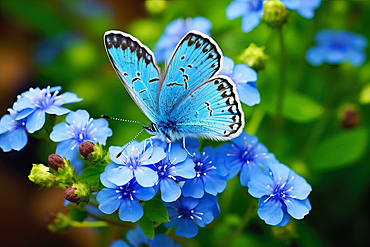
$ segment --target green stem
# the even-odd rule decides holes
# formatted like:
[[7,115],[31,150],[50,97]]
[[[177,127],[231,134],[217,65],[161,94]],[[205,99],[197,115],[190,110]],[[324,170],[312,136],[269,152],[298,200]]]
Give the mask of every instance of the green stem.
[[286,88],[286,73],[285,52],[283,34],[282,28],[279,28],[278,31],[280,47],[280,56],[279,63],[280,65],[279,84],[277,101],[276,110],[274,124],[275,129],[273,135],[271,139],[272,144],[271,147],[275,147],[276,141],[280,134],[284,124],[283,111],[284,104],[284,100]]
[[227,246],[231,244],[234,240],[243,230],[247,225],[255,213],[256,205],[255,200],[251,201],[246,210],[240,223],[237,227],[232,233],[221,245],[222,246]]
[[71,224],[72,227],[82,227],[86,228],[99,227],[107,227],[110,225],[107,222],[103,221],[86,221],[80,222],[76,221],[72,221]]
[[265,114],[265,112],[261,107],[257,107],[253,112],[250,120],[247,127],[246,128],[246,132],[251,135],[255,135],[258,130],[263,119]]
[[96,219],[100,221],[103,221],[112,225],[113,225],[126,228],[133,228],[136,227],[132,224],[128,224],[123,222],[120,222],[104,218],[93,214],[89,212],[87,212],[89,216]]

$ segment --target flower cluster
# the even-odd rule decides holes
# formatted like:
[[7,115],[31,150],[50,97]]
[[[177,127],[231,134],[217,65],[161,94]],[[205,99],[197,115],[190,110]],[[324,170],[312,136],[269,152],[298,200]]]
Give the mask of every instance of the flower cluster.
[[315,40],[317,45],[309,49],[306,53],[306,58],[310,64],[317,66],[325,62],[332,64],[339,64],[348,61],[351,65],[356,66],[360,66],[365,62],[366,56],[364,50],[367,46],[367,42],[366,38],[361,35],[353,33],[348,31],[340,30],[332,30],[326,29],[318,32],[315,36]]
[[[224,190],[226,186],[226,176],[228,172],[224,166],[217,161],[216,156],[212,147],[205,147],[201,153],[196,150],[197,144],[189,140],[189,148],[192,152],[192,155],[178,143],[167,144],[157,140],[154,141],[152,146],[147,140],[140,142],[134,141],[126,146],[120,147],[113,146],[109,148],[109,156],[112,162],[106,166],[105,170],[100,177],[102,183],[106,188],[100,191],[97,196],[97,200],[99,204],[99,209],[106,214],[110,214],[117,210],[121,220],[135,222],[143,216],[143,210],[139,201],[147,201],[154,197],[157,192],[160,191],[161,197],[166,206],[177,204],[177,202],[184,202],[191,201],[192,208],[185,206],[189,211],[199,209],[201,213],[207,215],[198,223],[199,217],[197,218],[190,213],[187,219],[193,220],[200,226],[204,226],[212,221],[218,214],[212,211],[209,216],[205,209],[214,208],[217,213],[218,206],[216,195]],[[181,226],[178,227],[181,235],[186,237],[195,236],[195,222],[193,225],[192,234],[181,233]],[[170,213],[170,220],[169,224],[176,225],[178,221],[174,222]]]
[[10,114],[5,115],[1,118],[0,125],[0,147],[4,152],[8,152],[14,149],[18,151],[22,149],[26,144],[28,140],[27,133],[33,133],[41,129],[45,123],[45,117],[46,113],[49,114],[62,115],[67,113],[71,110],[60,106],[64,104],[78,102],[82,100],[76,96],[76,94],[68,92],[58,96],[58,94],[62,87],[49,87],[42,89],[38,88],[31,88],[17,97],[17,101],[14,103],[12,108],[8,110]]
[[259,198],[259,204],[258,215],[268,224],[281,226],[287,224],[291,216],[297,219],[302,219],[310,211],[311,207],[309,200],[307,198],[311,190],[311,186],[301,177],[286,166],[278,162],[273,154],[269,153],[266,147],[258,141],[257,137],[249,135],[244,131],[240,136],[232,140],[231,143],[226,143],[217,148],[217,152],[220,156],[229,172],[227,179],[234,177],[240,170],[240,181],[242,186],[248,186],[250,195]]

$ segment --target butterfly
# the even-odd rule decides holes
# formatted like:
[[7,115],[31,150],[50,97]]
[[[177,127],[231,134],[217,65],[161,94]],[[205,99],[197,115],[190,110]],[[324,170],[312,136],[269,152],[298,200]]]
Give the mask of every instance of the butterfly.
[[183,37],[176,47],[163,74],[157,65],[153,52],[144,45],[137,39],[129,34],[119,31],[112,30],[106,32],[104,36],[105,47],[110,61],[124,86],[134,101],[151,122],[146,126],[142,127],[156,138],[168,143],[183,139],[185,149],[185,137],[201,137],[216,140],[230,140],[240,135],[245,123],[244,116],[234,82],[228,76],[215,76],[221,69],[223,57],[221,50],[213,39],[198,31],[190,31]]

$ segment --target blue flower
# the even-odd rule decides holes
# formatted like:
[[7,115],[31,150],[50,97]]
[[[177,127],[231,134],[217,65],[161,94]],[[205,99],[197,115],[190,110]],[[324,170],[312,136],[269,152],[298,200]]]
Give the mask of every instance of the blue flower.
[[313,18],[315,13],[314,14],[314,10],[318,8],[320,6],[321,0],[280,0],[288,10],[289,9],[295,10],[302,16],[309,19]]
[[246,64],[239,64],[234,67],[234,61],[228,57],[224,57],[222,69],[219,73],[219,75],[225,75],[231,78],[235,82],[240,101],[250,106],[260,103],[260,96],[259,92],[256,87],[257,73],[251,68]]
[[29,133],[32,133],[42,128],[45,122],[45,113],[51,114],[62,115],[68,113],[70,110],[60,106],[67,103],[78,102],[82,100],[76,96],[76,94],[68,92],[58,96],[59,91],[62,87],[55,87],[51,88],[49,87],[42,89],[38,88],[30,88],[30,90],[25,92],[18,96],[17,101],[13,105],[13,109],[19,112],[15,120],[27,119],[26,123],[26,127]]
[[166,234],[156,234],[152,240],[145,236],[145,235],[139,226],[136,226],[135,229],[129,230],[127,233],[126,237],[129,243],[129,244],[122,240],[113,241],[110,247],[138,247],[143,245],[151,247],[181,247],[181,245],[179,244],[175,244],[173,239],[166,236]]
[[[169,164],[168,156],[160,161],[154,165],[154,169],[158,175],[158,180],[155,186],[156,191],[158,191],[158,187],[160,187],[161,193],[161,199],[165,202],[171,202],[175,201],[180,197],[181,193],[181,189],[179,185],[175,182],[178,178],[191,179],[195,177],[196,173],[194,169],[195,164],[192,159],[188,156],[187,152],[183,149],[179,143],[173,143],[171,147],[170,152],[171,163]],[[167,144],[164,145],[168,154],[167,147],[166,149]]]
[[100,179],[102,183],[106,188],[102,189],[97,195],[96,199],[99,204],[98,208],[105,214],[111,214],[119,209],[118,213],[119,217],[122,221],[126,221],[135,222],[139,220],[143,215],[143,210],[141,205],[138,200],[147,201],[154,197],[155,193],[154,188],[148,187],[146,188],[141,186],[133,179],[127,183],[121,186],[119,186],[111,182],[107,178],[107,169],[104,170],[106,171],[101,174]]
[[78,146],[85,141],[98,142],[103,145],[105,145],[107,137],[112,136],[112,130],[108,127],[108,123],[106,119],[99,119],[95,120],[89,117],[89,113],[85,110],[78,110],[75,112],[71,112],[65,117],[66,122],[63,122],[56,125],[50,135],[50,139],[55,142],[60,142],[57,147],[56,153],[68,160],[74,160],[77,158],[78,150]]
[[[163,148],[157,146],[151,147],[146,145],[147,141],[143,140],[140,144],[136,141],[132,142],[129,146],[125,147],[126,146],[121,147],[113,146],[109,148],[109,157],[113,162],[109,164],[106,168],[107,174],[107,179],[111,182],[120,186],[125,184],[135,177],[137,183],[144,187],[149,187],[154,186],[158,179],[158,175],[156,171],[154,171],[150,165],[152,165],[158,162],[166,157],[166,153],[165,153]],[[121,155],[117,158],[116,155],[121,152],[122,151]]]
[[207,192],[208,193],[215,196],[224,190],[226,186],[226,180],[227,170],[222,163],[217,162],[215,152],[212,147],[205,147],[202,153],[194,152],[195,157],[193,159],[195,166],[196,175],[194,178],[186,180],[182,188],[182,194],[187,197],[200,198]]
[[248,192],[253,196],[259,198],[259,208],[257,212],[260,218],[270,225],[275,225],[282,226],[287,224],[291,216],[296,219],[301,219],[308,214],[311,209],[310,201],[307,198],[311,191],[311,187],[305,180],[305,179],[299,176],[292,170],[286,166],[277,162],[273,162],[263,170],[259,169],[254,170],[248,184],[249,189]]
[[210,30],[213,24],[209,20],[203,17],[197,17],[193,18],[188,18],[185,20],[181,18],[175,20],[168,24],[165,29],[164,33],[159,39],[155,47],[154,52],[156,58],[158,62],[163,62],[169,60],[178,43],[183,37],[187,33],[192,30],[196,30],[206,34],[210,36]]
[[356,34],[348,31],[340,30],[332,30],[327,29],[319,31],[315,36],[315,38],[317,45],[309,49],[306,53],[306,58],[311,64],[316,66],[320,65],[324,62],[331,64],[339,64],[343,62],[348,61],[351,65],[356,66],[360,66],[365,62],[366,56],[364,50],[367,46],[367,42],[366,38],[361,35]]
[[263,10],[263,2],[267,0],[235,0],[230,3],[226,9],[226,15],[227,19],[234,19],[238,17],[242,16],[242,31],[245,32],[249,32],[251,31],[259,24],[260,20],[264,13]]
[[18,113],[12,109],[9,108],[8,110],[10,114],[7,114],[2,117],[0,121],[0,147],[4,152],[8,152],[14,149],[18,151],[20,150],[27,144],[28,138],[26,131],[26,119],[15,120]]
[[219,156],[218,158],[224,161],[225,165],[229,172],[226,179],[230,179],[236,175],[240,170],[240,181],[242,186],[246,186],[250,179],[251,173],[255,169],[259,170],[260,168],[265,166],[272,161],[276,161],[274,155],[268,152],[267,148],[262,144],[258,142],[258,137],[250,135],[243,131],[240,136],[231,140],[232,143],[225,143],[216,149]]
[[168,203],[164,203],[168,211],[169,215],[170,222],[164,223],[165,227],[169,228],[177,225],[176,234],[183,237],[190,238],[196,236],[198,232],[198,228],[197,225],[201,227],[205,227],[205,225],[211,223],[216,216],[215,214],[217,206],[217,197],[208,195],[199,200],[195,198],[181,196],[176,202]]

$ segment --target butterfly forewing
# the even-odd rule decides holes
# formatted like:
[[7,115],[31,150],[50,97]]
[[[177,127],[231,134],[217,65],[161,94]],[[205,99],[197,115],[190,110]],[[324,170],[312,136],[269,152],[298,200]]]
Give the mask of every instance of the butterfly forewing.
[[110,60],[127,91],[138,106],[147,116],[152,122],[156,122],[159,113],[158,104],[159,69],[157,68],[154,56],[152,52],[135,38],[128,34],[118,31],[109,31],[105,33],[104,38],[105,46]]
[[231,79],[225,76],[218,76],[204,83],[193,91],[174,111],[171,117],[177,119],[179,125],[184,132],[190,132],[198,136],[202,136],[207,138],[219,140],[228,140],[237,137],[242,131],[244,127],[244,116],[235,86]]
[[181,40],[176,48],[172,57],[166,70],[165,77],[162,85],[160,85],[161,89],[159,97],[160,110],[161,114],[168,115],[181,102],[196,88],[209,79],[220,69],[222,57],[222,53],[217,44],[209,37],[196,31],[191,31]]

